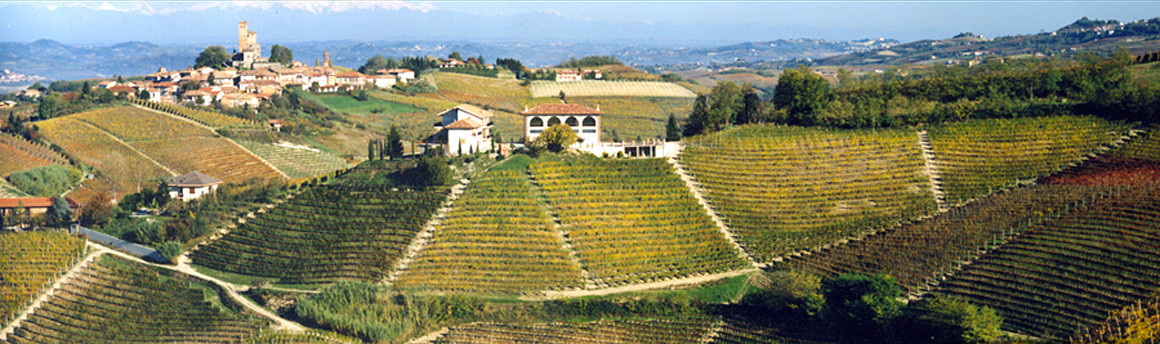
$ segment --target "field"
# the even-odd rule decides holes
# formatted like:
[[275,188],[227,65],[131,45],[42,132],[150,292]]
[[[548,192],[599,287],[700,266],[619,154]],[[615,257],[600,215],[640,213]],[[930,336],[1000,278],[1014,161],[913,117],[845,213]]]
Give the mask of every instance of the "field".
[[979,252],[1000,245],[1025,230],[1026,224],[1042,221],[1045,217],[1056,216],[1068,212],[1080,202],[1090,199],[1099,192],[1095,189],[1056,185],[1048,186],[1033,186],[1000,193],[920,222],[910,223],[865,238],[789,259],[784,263],[787,268],[829,277],[854,273],[871,275],[882,273],[892,276],[906,291],[918,294],[929,284],[935,283],[941,275],[954,272],[956,266],[977,256]]
[[5,158],[0,160],[0,180],[12,173],[51,164],[58,164],[68,166],[69,162],[66,158],[45,145],[31,142],[23,138],[6,133],[0,133],[0,155]]
[[272,164],[292,179],[310,177],[349,167],[352,165],[339,158],[327,153],[305,147],[297,147],[247,141],[238,141],[238,143],[256,155]]
[[1110,314],[1139,300],[1146,300],[1160,292],[1160,249],[1154,244],[1160,237],[1160,189],[1155,186],[1142,186],[1111,191],[1109,196],[1088,202],[1082,208],[1055,220],[1034,225],[1024,234],[977,260],[939,286],[935,293],[959,297],[974,303],[993,307],[1004,319],[1004,329],[1032,335],[1059,338],[1068,336],[1079,327],[1094,325],[1102,321]]
[[908,219],[916,218],[934,211],[936,207],[928,176],[923,171],[924,164],[915,133],[907,130],[839,131],[771,126],[748,126],[688,140],[679,159],[700,186],[713,208],[740,240],[750,254],[763,261],[799,251],[812,249]]
[[59,232],[28,232],[22,233],[0,234],[0,326],[7,325],[13,318],[14,313],[29,305],[36,294],[46,288],[65,271],[82,258],[85,250],[84,241]]
[[797,341],[778,336],[777,331],[730,319],[720,319],[716,317],[689,317],[685,318],[629,318],[602,320],[587,322],[523,323],[475,323],[451,327],[448,333],[434,342],[440,344],[559,343],[587,343],[692,344],[782,344],[811,343],[806,341]]
[[1021,181],[1038,178],[1060,170],[1119,138],[1124,131],[1122,126],[1094,117],[1057,116],[1053,117],[973,120],[967,122],[931,127],[929,131],[929,137],[935,151],[948,203],[957,204],[1013,185]]
[[331,185],[316,187],[297,195],[292,199],[240,226],[221,238],[191,253],[195,264],[226,272],[271,278],[281,283],[325,283],[344,279],[377,280],[386,276],[396,260],[401,257],[403,250],[443,201],[447,193],[447,189],[428,191],[393,190],[385,186]]
[[633,97],[568,97],[570,103],[580,104],[593,108],[599,108],[602,113],[601,132],[602,141],[611,142],[615,139],[613,133],[623,141],[633,141],[639,137],[644,140],[653,139],[664,136],[667,122],[669,115],[676,115],[679,123],[683,123],[684,119],[692,110],[693,98],[655,98]]
[[8,343],[86,343],[167,342],[234,343],[250,335],[252,331],[261,326],[259,321],[223,308],[207,300],[207,291],[198,285],[203,282],[178,273],[160,273],[155,269],[106,255],[83,269],[79,274],[65,283],[57,293],[38,309],[9,336]]
[[140,155],[129,146],[117,141],[113,136],[104,131],[85,122],[69,117],[63,117],[37,122],[43,136],[77,157],[80,161],[95,168],[96,179],[86,181],[70,197],[83,201],[100,192],[111,192],[119,196],[139,191],[141,187],[151,187],[158,178],[173,176],[161,166]]
[[1132,158],[1160,161],[1160,132],[1160,127],[1153,126],[1151,130],[1144,134],[1131,140],[1112,153],[1115,155]]
[[686,88],[674,83],[654,81],[607,81],[585,80],[569,82],[537,81],[532,82],[530,89],[532,96],[536,98],[547,97],[558,97],[562,90],[567,97],[627,96],[632,97],[678,97],[693,98],[697,95]]
[[596,286],[611,286],[735,270],[749,266],[726,239],[665,160],[659,159],[609,161],[592,158],[567,161],[537,163],[531,166],[532,175],[556,214],[582,266]]
[[319,96],[323,103],[333,109],[347,114],[362,113],[395,114],[421,112],[423,109],[408,105],[382,100],[377,98],[369,97],[367,101],[360,101],[350,96],[343,94],[327,94]]
[[490,171],[476,178],[452,208],[416,260],[397,284],[401,287],[426,286],[438,290],[480,293],[530,293],[544,290],[582,287],[580,268],[571,261],[558,231],[552,227],[552,222],[541,199],[533,194],[533,189],[525,171]]

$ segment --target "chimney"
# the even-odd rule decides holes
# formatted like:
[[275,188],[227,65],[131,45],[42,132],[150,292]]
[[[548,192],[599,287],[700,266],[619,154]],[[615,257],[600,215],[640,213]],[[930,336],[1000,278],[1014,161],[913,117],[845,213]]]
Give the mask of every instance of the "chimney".
[[600,104],[598,104],[600,103],[596,104],[596,111],[600,111]]

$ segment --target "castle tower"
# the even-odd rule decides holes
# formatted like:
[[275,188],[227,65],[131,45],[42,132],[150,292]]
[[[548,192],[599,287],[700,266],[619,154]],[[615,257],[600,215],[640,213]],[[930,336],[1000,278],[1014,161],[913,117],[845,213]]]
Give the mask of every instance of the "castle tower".
[[247,60],[261,58],[261,50],[260,45],[257,43],[256,32],[248,30],[248,24],[245,20],[238,23],[238,53],[244,53],[242,54],[250,53],[252,57]]
[[328,51],[324,51],[323,62],[323,67],[332,67]]
[[248,24],[245,20],[238,23],[238,44],[237,53],[243,53],[246,49],[248,47],[247,43],[246,38],[249,32],[248,28]]

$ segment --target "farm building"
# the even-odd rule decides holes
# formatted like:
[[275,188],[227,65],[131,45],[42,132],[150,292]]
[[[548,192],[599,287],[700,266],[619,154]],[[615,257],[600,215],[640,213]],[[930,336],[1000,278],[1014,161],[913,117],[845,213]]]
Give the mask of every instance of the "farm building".
[[440,114],[442,120],[434,125],[440,129],[430,136],[429,142],[436,144],[445,145],[444,152],[449,155],[458,155],[491,150],[491,128],[494,124],[491,122],[492,112],[468,105],[459,105]]
[[166,182],[169,187],[169,193],[171,198],[187,201],[199,198],[216,190],[218,186],[224,182],[220,179],[213,177],[195,171],[190,173],[168,179]]
[[600,142],[600,113],[599,106],[595,109],[576,104],[544,104],[521,112],[524,118],[526,141],[534,140],[545,129],[553,125],[563,123],[571,127],[584,143],[594,144]]
[[[24,198],[0,198],[0,213],[2,213],[7,217],[12,216],[16,209],[23,208],[27,211],[30,216],[34,216],[46,213],[52,206],[55,200],[51,197],[26,197]],[[65,199],[71,209],[75,210],[79,207],[77,202],[70,198],[65,197]]]
[[574,81],[582,81],[582,74],[574,70],[568,69],[557,69],[556,72],[556,76],[555,81],[559,82]]

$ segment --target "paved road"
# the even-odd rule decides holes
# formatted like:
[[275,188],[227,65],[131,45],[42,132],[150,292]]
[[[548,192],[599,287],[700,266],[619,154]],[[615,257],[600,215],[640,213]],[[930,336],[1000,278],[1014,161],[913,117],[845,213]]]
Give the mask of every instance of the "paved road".
[[127,241],[93,230],[81,227],[80,233],[86,235],[91,240],[105,244],[116,249],[121,250],[138,257],[147,258],[156,262],[168,262],[156,250]]

